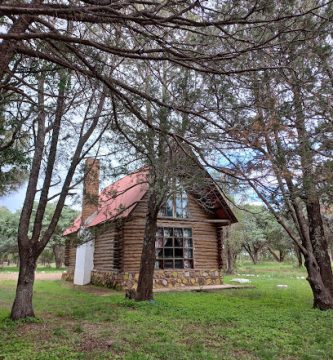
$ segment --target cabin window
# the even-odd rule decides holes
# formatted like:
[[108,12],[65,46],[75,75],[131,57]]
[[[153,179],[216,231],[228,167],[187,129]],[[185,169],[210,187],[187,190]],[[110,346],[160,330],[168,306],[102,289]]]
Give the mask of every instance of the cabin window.
[[186,191],[182,191],[178,192],[167,200],[160,210],[159,215],[163,217],[185,218],[188,218],[188,197]]
[[156,260],[155,263],[155,269],[182,269],[193,268],[193,252],[192,229],[187,228],[159,227],[156,234],[155,249]]

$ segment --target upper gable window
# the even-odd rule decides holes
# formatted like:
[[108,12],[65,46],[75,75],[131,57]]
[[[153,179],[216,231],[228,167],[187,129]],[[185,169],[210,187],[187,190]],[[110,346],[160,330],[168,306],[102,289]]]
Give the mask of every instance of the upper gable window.
[[180,191],[170,197],[161,208],[159,214],[159,216],[165,217],[182,218],[188,218],[188,197],[186,191]]

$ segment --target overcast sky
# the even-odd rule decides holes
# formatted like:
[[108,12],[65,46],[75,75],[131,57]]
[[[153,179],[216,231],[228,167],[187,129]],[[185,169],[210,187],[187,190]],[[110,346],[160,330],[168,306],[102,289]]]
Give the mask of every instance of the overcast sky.
[[26,185],[24,185],[16,192],[11,193],[6,196],[2,197],[0,197],[0,206],[1,206],[5,207],[14,212],[22,207],[25,195],[26,187]]

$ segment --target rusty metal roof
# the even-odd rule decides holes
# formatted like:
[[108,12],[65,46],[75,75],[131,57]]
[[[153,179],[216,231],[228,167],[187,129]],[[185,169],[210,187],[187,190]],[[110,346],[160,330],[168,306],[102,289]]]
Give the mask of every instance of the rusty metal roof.
[[[86,227],[90,227],[98,225],[108,221],[120,218],[126,218],[131,212],[142,198],[148,189],[147,176],[147,170],[142,170],[128,175],[119,180],[107,187],[100,193],[99,198],[98,210],[90,216],[89,216],[84,225]],[[77,232],[81,226],[81,214],[75,220],[72,226],[68,228],[64,231],[64,235],[68,235]]]

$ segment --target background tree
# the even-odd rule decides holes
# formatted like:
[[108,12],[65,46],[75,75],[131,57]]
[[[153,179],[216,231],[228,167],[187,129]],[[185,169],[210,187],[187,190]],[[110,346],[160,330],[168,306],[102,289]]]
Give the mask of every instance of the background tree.
[[[223,171],[237,177],[252,189],[276,218],[302,253],[308,273],[308,280],[312,290],[314,299],[314,307],[324,310],[333,308],[333,278],[331,265],[328,253],[328,242],[324,231],[321,205],[329,189],[326,174],[318,175],[322,166],[332,155],[332,148],[327,146],[326,137],[321,135],[324,127],[328,133],[332,133],[332,116],[328,100],[330,96],[330,75],[325,64],[330,63],[332,51],[327,56],[327,49],[331,47],[327,37],[331,24],[326,17],[317,22],[318,18],[315,14],[305,20],[309,32],[303,34],[303,41],[292,43],[288,42],[288,35],[282,37],[287,41],[278,51],[271,49],[260,52],[258,57],[249,57],[248,61],[258,63],[274,58],[280,69],[258,73],[254,76],[246,74],[236,77],[231,81],[224,79],[218,91],[214,88],[218,108],[223,110],[224,123],[219,122],[220,128],[216,131],[221,134],[220,145],[215,147],[224,159]],[[321,54],[325,51],[325,62],[322,61]],[[225,102],[231,98],[232,102]]]
[[[85,155],[89,152],[93,154],[99,151],[97,144],[111,120],[110,116],[103,116],[106,95],[101,88],[61,69],[57,72],[43,72],[35,79],[35,83],[29,86],[36,106],[30,120],[31,158],[30,173],[24,202],[20,217],[18,232],[18,240],[20,260],[19,278],[16,291],[16,295],[11,314],[11,318],[15,320],[29,316],[34,316],[32,305],[34,274],[38,257],[46,247],[57,227],[67,196],[81,180],[75,177],[78,166]],[[54,204],[54,211],[46,227],[44,228],[47,206],[51,200]],[[34,212],[34,203],[37,208]],[[38,66],[44,66],[41,62]]]
[[18,253],[17,234],[17,230],[19,219],[19,213],[13,213],[4,207],[0,207],[0,262],[6,261],[8,262],[12,259],[16,259]]
[[[77,218],[78,212],[68,207],[64,207],[59,218],[55,229],[46,247],[50,251],[55,262],[56,268],[59,269],[61,268],[64,262],[65,250],[65,245],[66,239],[63,235],[64,230],[72,224],[73,218]],[[55,204],[49,203],[46,208],[44,217],[43,222],[43,227],[47,229],[47,226],[50,222],[55,211]]]

